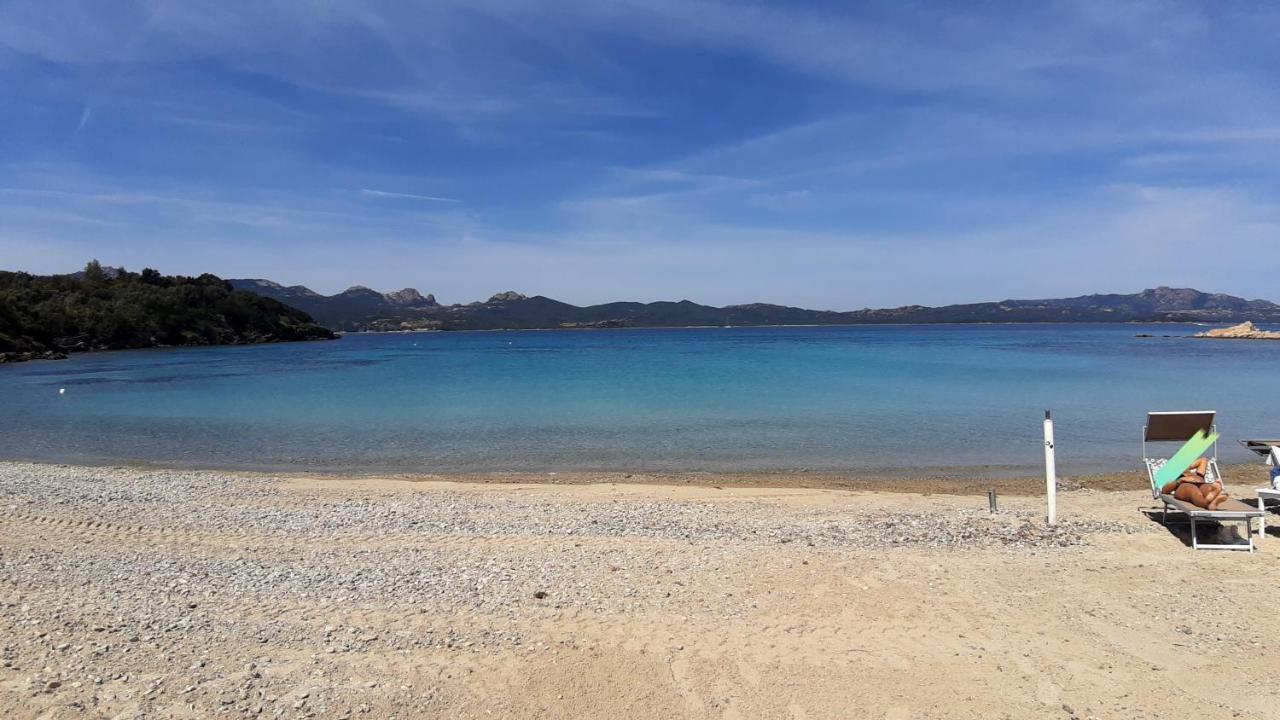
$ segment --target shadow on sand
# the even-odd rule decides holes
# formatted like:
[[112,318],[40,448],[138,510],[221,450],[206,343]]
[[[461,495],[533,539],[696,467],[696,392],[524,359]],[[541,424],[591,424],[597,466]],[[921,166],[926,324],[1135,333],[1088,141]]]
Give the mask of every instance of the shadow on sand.
[[[1242,521],[1231,521],[1225,524],[1205,519],[1197,519],[1196,524],[1197,543],[1203,544],[1245,544],[1244,527]],[[1161,508],[1140,508],[1141,513],[1152,522],[1163,527],[1187,548],[1192,548],[1191,525],[1188,519],[1180,513],[1171,511],[1165,516]],[[1280,539],[1280,515],[1272,512],[1268,515],[1264,538],[1255,538],[1255,542],[1267,539]],[[1253,499],[1245,499],[1241,502],[1257,507],[1257,501]],[[1251,532],[1256,526],[1256,521],[1250,521]]]

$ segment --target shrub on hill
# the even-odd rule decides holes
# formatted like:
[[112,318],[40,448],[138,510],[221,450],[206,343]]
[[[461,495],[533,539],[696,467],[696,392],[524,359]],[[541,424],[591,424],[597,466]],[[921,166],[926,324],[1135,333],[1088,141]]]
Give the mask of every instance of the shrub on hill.
[[333,332],[315,323],[308,314],[272,299],[234,290],[229,283],[209,273],[197,277],[165,276],[150,268],[136,274],[119,268],[108,272],[95,259],[76,275],[38,276],[20,272],[0,272],[0,353],[7,353],[11,359],[86,350],[139,348],[162,346],[240,344],[335,338]]

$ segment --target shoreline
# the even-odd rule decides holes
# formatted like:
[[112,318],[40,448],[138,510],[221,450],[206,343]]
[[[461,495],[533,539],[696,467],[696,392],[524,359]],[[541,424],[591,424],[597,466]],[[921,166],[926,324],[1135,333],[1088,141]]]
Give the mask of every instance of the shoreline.
[[602,327],[579,326],[575,327],[499,328],[424,329],[378,330],[334,330],[339,335],[371,335],[417,333],[483,333],[506,332],[537,332],[567,330],[585,330],[598,331],[621,330],[738,329],[861,327],[904,327],[927,326],[931,327],[954,326],[1043,326],[1054,325],[1067,326],[1090,325],[1114,326],[1133,325],[1182,325],[1198,327],[1231,323],[1233,321],[1176,321],[1119,320],[1115,321],[1003,321],[939,322],[872,322],[850,323],[774,324],[706,325],[649,325]]
[[[68,462],[18,458],[0,458],[0,467],[24,465],[52,468],[217,474],[263,480],[301,481],[357,487],[362,483],[377,484],[382,482],[492,486],[566,486],[619,485],[711,488],[813,490],[932,495],[986,495],[989,490],[1016,497],[1044,496],[1045,477],[1026,474],[986,475],[992,466],[951,467],[932,472],[915,469],[898,471],[840,472],[791,470],[727,471],[642,471],[608,470],[453,472],[402,472],[374,469],[362,471],[297,467],[274,469],[229,468],[141,462]],[[1059,491],[1081,490],[1116,491],[1147,490],[1149,482],[1141,469],[1069,475],[1059,473]],[[1223,463],[1222,468],[1230,486],[1265,486],[1270,478],[1266,468],[1257,463]]]

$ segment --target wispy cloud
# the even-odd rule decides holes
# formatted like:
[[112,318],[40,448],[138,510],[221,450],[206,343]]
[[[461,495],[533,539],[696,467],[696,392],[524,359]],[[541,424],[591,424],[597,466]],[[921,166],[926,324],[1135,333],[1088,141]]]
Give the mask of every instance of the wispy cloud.
[[397,198],[410,199],[435,202],[448,203],[462,203],[459,199],[410,193],[386,191],[374,189],[365,188],[360,191],[361,195],[370,197]]
[[90,120],[92,115],[92,106],[86,104],[83,110],[75,128],[75,133],[78,133],[83,130]]

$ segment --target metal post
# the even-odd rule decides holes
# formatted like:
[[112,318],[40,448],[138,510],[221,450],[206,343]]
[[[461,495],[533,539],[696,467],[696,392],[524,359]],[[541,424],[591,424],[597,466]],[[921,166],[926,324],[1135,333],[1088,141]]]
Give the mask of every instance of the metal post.
[[997,497],[995,488],[988,491],[989,512],[996,513],[998,509],[997,502]]
[[1054,525],[1056,521],[1056,467],[1053,424],[1050,411],[1046,409],[1044,425],[1045,469],[1047,500],[1048,511],[1047,516],[1048,525]]

